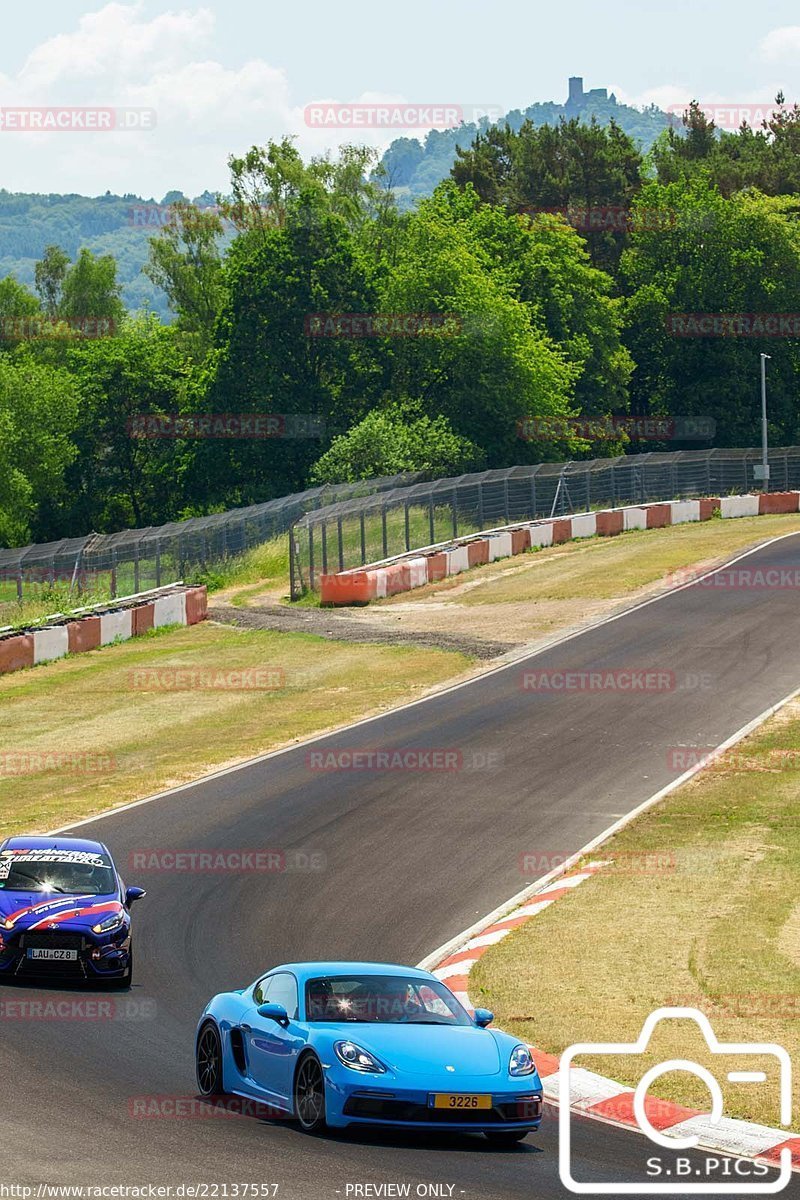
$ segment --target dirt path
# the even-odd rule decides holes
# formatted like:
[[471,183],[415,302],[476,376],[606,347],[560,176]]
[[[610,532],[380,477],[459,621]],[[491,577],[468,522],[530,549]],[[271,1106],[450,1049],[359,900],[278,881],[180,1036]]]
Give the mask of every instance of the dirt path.
[[303,632],[334,640],[379,644],[405,644],[458,651],[483,660],[491,659],[513,650],[516,644],[462,634],[449,633],[441,630],[417,630],[360,619],[347,610],[307,608],[291,608],[276,604],[240,608],[218,603],[209,607],[209,616],[212,620],[249,629],[268,629],[284,632]]

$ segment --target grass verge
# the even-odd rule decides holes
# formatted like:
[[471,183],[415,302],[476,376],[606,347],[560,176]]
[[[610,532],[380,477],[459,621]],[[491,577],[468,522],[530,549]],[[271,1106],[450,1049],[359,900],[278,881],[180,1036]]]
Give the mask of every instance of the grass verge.
[[462,654],[421,648],[332,642],[308,635],[242,630],[208,623],[188,629],[168,630],[0,678],[0,838],[18,830],[47,830],[194,778],[217,768],[412,699],[430,687],[461,674],[472,661]]
[[[800,703],[795,702],[653,809],[638,818],[593,856],[611,864],[487,952],[469,977],[472,999],[495,1010],[499,1024],[555,1055],[577,1041],[634,1041],[647,1015],[661,1005],[685,1005],[706,1013],[720,1041],[778,1043],[796,1062],[800,1049],[800,827],[797,816],[800,787]],[[674,1020],[659,1026],[651,1053],[638,1057],[596,1057],[580,1064],[634,1087],[649,1066],[675,1058],[688,1058],[709,1068],[722,1083],[727,1115],[778,1126],[777,1073],[770,1059],[737,1062],[709,1055],[690,1022]],[[651,1094],[706,1111],[709,1103],[705,1084],[684,1072],[673,1072],[656,1081]],[[726,1084],[724,1071],[765,1069],[769,1084]],[[794,1078],[794,1112],[798,1112],[800,1081]]]

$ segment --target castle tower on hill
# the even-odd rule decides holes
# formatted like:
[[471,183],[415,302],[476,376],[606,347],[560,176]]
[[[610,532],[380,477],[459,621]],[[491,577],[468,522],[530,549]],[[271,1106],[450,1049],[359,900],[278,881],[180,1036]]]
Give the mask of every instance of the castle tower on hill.
[[612,103],[616,103],[616,97],[612,94],[610,98],[606,88],[596,88],[589,91],[584,90],[583,77],[569,77],[569,92],[565,107],[569,115],[576,115],[586,107],[587,103],[593,100],[606,101],[610,99]]

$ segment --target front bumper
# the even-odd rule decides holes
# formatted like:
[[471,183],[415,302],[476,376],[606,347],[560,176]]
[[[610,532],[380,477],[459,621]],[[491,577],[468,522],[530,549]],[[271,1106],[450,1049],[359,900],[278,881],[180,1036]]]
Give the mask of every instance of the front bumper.
[[[82,981],[98,981],[121,978],[126,974],[130,963],[130,930],[125,928],[114,934],[96,935],[85,930],[62,930],[57,932],[21,931],[17,933],[3,933],[0,949],[0,978],[51,979]],[[59,958],[34,958],[29,955],[29,950],[67,952],[71,957]]]
[[[541,1083],[537,1074],[522,1080],[507,1080],[498,1088],[498,1077],[461,1080],[456,1084],[424,1080],[425,1087],[409,1088],[390,1075],[351,1078],[343,1077],[343,1069],[329,1068],[325,1071],[326,1085],[326,1112],[328,1124],[334,1127],[353,1125],[482,1132],[506,1130],[536,1130],[541,1122],[543,1098]],[[454,1110],[433,1107],[433,1095],[437,1093],[491,1094],[492,1109]]]

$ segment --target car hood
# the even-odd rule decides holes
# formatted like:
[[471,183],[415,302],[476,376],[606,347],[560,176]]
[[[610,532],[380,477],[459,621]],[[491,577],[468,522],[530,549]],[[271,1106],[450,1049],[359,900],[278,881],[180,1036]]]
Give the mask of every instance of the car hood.
[[382,1024],[348,1022],[324,1026],[332,1041],[350,1040],[370,1051],[396,1073],[426,1075],[441,1072],[444,1077],[495,1075],[501,1070],[501,1056],[492,1032],[472,1026],[454,1026],[409,1024]]
[[59,895],[14,891],[0,891],[0,920],[5,928],[10,920],[14,931],[27,930],[47,931],[57,929],[86,929],[114,914],[124,911],[119,899],[113,894],[103,896],[87,895]]

